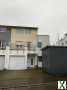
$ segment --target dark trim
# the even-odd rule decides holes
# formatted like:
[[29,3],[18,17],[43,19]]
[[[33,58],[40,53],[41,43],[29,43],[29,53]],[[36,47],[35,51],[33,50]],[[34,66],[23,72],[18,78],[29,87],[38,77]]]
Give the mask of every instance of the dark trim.
[[67,48],[67,46],[47,46],[43,48],[41,49],[43,50],[49,48]]
[[50,35],[45,35],[39,34],[36,36],[48,36]]
[[5,25],[0,25],[0,27],[4,27],[11,28],[19,28],[23,29],[21,28],[26,29],[31,29],[38,30],[38,28],[36,27],[31,27],[21,26],[17,26]]

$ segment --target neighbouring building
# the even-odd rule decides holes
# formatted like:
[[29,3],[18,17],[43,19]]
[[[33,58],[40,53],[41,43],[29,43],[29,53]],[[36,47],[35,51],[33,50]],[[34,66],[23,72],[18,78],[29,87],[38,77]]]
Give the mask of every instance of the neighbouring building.
[[42,67],[42,54],[41,49],[46,46],[49,45],[49,36],[47,35],[38,35],[38,28],[36,27],[26,27],[16,26],[12,26],[0,25],[0,70],[6,69],[7,70],[20,70],[29,68],[33,68],[37,66],[40,67]]
[[56,44],[58,46],[67,46],[67,34],[65,34],[64,37],[57,41]]
[[47,73],[58,75],[59,74],[63,74],[63,75],[67,74],[67,47],[59,46],[48,46],[42,49],[42,57],[43,61],[42,66],[43,64],[43,70],[49,72]]
[[37,64],[37,60],[36,45],[37,34],[38,28],[36,27],[26,27],[16,26],[12,26],[0,25],[0,70],[5,69],[12,70],[27,69],[29,67],[35,67]]
[[38,67],[40,67],[41,69],[42,65],[42,48],[46,47],[46,46],[50,45],[49,40],[49,35],[37,35],[37,45],[38,57]]

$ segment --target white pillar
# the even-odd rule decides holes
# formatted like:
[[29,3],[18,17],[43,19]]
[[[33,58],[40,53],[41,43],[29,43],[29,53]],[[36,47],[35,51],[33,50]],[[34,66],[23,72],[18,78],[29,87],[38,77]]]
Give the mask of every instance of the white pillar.
[[27,47],[25,47],[25,53],[24,51],[25,55],[25,66],[26,70],[28,66],[27,62],[28,64],[27,58],[28,50],[27,52]]
[[35,57],[35,67],[37,64],[37,54]]
[[5,69],[9,69],[9,47],[7,45],[5,55]]

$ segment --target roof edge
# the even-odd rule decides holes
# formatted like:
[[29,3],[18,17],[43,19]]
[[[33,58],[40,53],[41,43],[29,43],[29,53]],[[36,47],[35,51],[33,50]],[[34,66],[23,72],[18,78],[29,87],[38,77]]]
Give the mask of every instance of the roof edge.
[[37,34],[39,36],[50,36],[48,35],[47,35]]
[[42,50],[48,48],[67,48],[67,46],[47,46],[43,48],[42,49]]
[[38,27],[33,27],[23,26],[11,25],[0,25],[0,27],[9,27],[18,28],[22,28],[31,29],[38,30]]

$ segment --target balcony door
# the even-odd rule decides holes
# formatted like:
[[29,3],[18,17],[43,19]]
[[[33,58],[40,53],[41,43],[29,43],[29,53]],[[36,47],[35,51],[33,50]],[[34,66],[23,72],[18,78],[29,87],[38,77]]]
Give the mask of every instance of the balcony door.
[[0,39],[0,48],[6,48],[6,43],[3,39],[2,42]]

